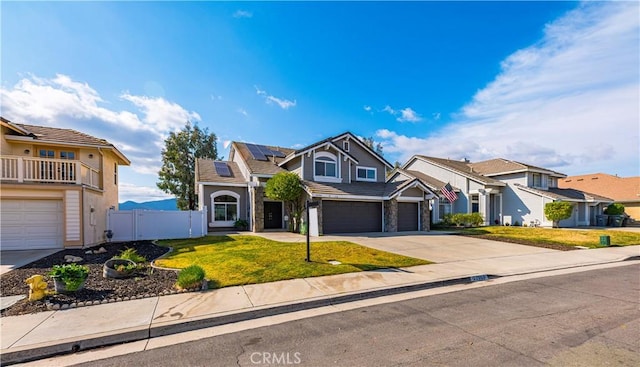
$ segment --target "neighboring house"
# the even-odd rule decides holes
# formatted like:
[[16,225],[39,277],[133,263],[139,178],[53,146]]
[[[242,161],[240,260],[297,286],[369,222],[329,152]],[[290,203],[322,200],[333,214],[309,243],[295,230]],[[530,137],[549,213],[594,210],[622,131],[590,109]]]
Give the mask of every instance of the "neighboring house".
[[401,168],[408,172],[418,172],[439,181],[443,185],[449,182],[459,198],[452,203],[440,196],[433,205],[433,222],[441,221],[446,213],[480,213],[485,220],[485,225],[496,224],[527,224],[538,223],[542,226],[551,227],[553,223],[545,218],[544,209],[546,202],[565,201],[574,203],[574,213],[570,218],[559,223],[563,227],[569,227],[596,224],[596,215],[602,214],[603,208],[613,201],[606,197],[588,193],[579,190],[558,188],[558,180],[566,177],[566,175],[547,169],[504,159],[495,159],[473,163],[466,160],[460,161],[415,155]]
[[638,222],[640,219],[640,176],[630,177],[620,177],[612,175],[600,173],[575,176],[568,176],[558,181],[558,186],[562,188],[570,188],[593,193],[607,197],[625,206],[625,213]]
[[429,229],[429,199],[436,196],[423,180],[395,171],[387,178],[393,166],[349,131],[297,150],[286,148],[237,142],[231,144],[229,160],[224,162],[198,158],[196,165],[196,183],[200,208],[209,207],[209,229],[232,227],[236,219],[248,220],[251,231],[259,232],[268,229],[286,229],[292,214],[285,212],[283,202],[267,198],[264,193],[265,183],[275,174],[286,171],[294,172],[300,176],[305,192],[305,200],[318,201],[318,222],[320,234],[352,232],[372,232]]
[[130,161],[109,142],[74,130],[19,124],[0,117],[2,133],[0,163],[0,180],[2,187],[0,194],[0,209],[1,213],[0,244],[2,250],[18,250],[71,247],[79,247],[97,244],[105,241],[106,219],[108,209],[118,205],[118,169],[120,165],[129,165]]

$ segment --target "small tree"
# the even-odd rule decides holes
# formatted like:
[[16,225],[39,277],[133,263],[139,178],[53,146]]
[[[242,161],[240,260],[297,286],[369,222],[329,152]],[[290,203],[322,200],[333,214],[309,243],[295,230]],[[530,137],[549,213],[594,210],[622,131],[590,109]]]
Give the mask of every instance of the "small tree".
[[551,202],[546,204],[544,209],[544,213],[547,219],[553,222],[552,226],[557,229],[559,221],[570,218],[572,214],[573,210],[573,206],[570,202],[558,201],[556,202]]
[[200,129],[197,125],[193,127],[188,121],[180,132],[171,132],[169,136],[165,141],[165,146],[161,153],[163,164],[159,173],[158,187],[165,192],[176,196],[178,210],[195,210],[198,201],[195,189],[195,163],[197,158],[204,158],[217,159],[216,135],[208,132],[208,129]]
[[289,229],[294,232],[298,230],[299,220],[303,210],[302,199],[303,189],[301,181],[298,175],[293,172],[280,172],[268,180],[266,184],[265,193],[268,198],[276,200],[282,200],[285,204],[289,214],[292,218],[289,224]]

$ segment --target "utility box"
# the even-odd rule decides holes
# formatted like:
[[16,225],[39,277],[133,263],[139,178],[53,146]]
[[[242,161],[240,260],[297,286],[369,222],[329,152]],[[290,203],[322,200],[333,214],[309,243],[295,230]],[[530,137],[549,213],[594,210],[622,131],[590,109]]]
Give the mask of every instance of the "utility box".
[[600,235],[600,245],[605,246],[610,246],[610,236],[606,235],[602,235],[601,237]]

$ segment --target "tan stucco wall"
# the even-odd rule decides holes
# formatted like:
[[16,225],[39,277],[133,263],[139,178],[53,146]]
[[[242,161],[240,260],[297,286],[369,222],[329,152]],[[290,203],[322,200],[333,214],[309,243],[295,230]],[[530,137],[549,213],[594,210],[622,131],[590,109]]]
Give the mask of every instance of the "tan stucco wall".
[[637,221],[640,221],[640,202],[636,202],[638,203],[623,203],[623,204],[625,208],[625,213]]

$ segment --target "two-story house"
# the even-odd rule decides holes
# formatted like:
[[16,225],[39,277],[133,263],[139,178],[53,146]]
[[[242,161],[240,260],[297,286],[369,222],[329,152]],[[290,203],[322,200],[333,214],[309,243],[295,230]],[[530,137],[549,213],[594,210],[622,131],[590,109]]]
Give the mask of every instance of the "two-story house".
[[388,176],[393,166],[349,131],[340,135],[328,138],[300,149],[294,149],[237,142],[231,144],[229,161],[214,161],[207,159],[198,159],[196,166],[196,182],[200,208],[209,207],[209,229],[232,227],[236,219],[246,219],[253,231],[287,228],[287,222],[291,216],[286,212],[282,202],[267,198],[264,193],[264,187],[269,178],[281,171],[294,172],[300,176],[305,192],[305,199],[318,202],[318,228],[320,234],[352,232],[373,232],[429,229],[429,200],[437,195],[419,178],[396,174]]
[[118,169],[120,165],[129,165],[130,161],[115,147],[107,141],[74,130],[21,124],[0,117],[1,130],[0,177],[1,186],[0,195],[0,245],[3,250],[14,250],[77,247],[94,245],[105,241],[107,209],[118,206]]
[[563,227],[569,227],[596,224],[596,215],[602,214],[603,210],[612,200],[605,197],[573,189],[558,188],[558,181],[567,175],[551,170],[501,158],[472,163],[467,160],[460,161],[415,155],[402,167],[405,171],[424,174],[445,183],[450,183],[459,198],[452,203],[441,195],[434,204],[434,221],[442,220],[444,213],[480,213],[485,220],[485,224],[536,224],[547,227],[552,226],[552,222],[545,218],[544,209],[546,203],[557,201],[566,201],[574,204],[574,213],[570,218],[559,223]]

